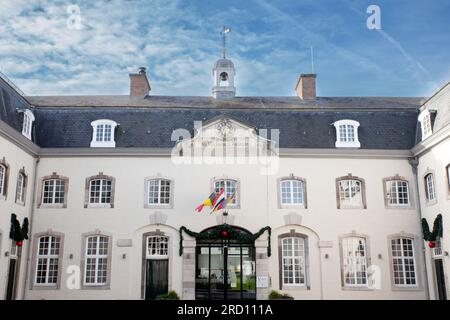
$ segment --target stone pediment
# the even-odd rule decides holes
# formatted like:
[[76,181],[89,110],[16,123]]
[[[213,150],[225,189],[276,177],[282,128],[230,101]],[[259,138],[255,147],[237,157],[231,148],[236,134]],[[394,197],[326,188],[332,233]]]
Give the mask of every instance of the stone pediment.
[[187,156],[190,154],[197,157],[200,153],[202,157],[233,157],[272,156],[276,155],[275,148],[278,144],[264,136],[258,135],[255,129],[243,123],[228,117],[220,117],[199,125],[196,123],[194,135],[191,139],[186,139],[179,142],[176,147],[178,153]]

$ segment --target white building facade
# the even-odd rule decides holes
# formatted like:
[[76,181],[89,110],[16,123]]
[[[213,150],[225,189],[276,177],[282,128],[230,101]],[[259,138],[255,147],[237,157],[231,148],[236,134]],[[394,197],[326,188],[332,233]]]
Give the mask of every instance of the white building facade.
[[[448,239],[450,138],[449,84],[428,100],[416,98],[337,98],[315,97],[315,75],[302,75],[296,89],[298,96],[274,98],[234,96],[234,63],[215,63],[213,97],[166,97],[149,95],[150,86],[144,69],[132,76],[130,96],[85,97],[23,97],[1,79],[2,109],[0,124],[0,252],[0,296],[6,299],[154,299],[160,294],[175,291],[183,299],[267,299],[272,289],[299,299],[448,299],[449,247]],[[226,209],[211,213],[209,206],[198,212],[194,209],[214,192],[223,190],[229,199]],[[19,248],[9,234],[13,212],[23,227],[25,216],[30,220],[29,236]],[[438,248],[430,248],[423,235],[421,218],[426,218],[431,230],[437,214],[442,215],[442,232],[432,241]],[[221,90],[221,79],[226,82]]]

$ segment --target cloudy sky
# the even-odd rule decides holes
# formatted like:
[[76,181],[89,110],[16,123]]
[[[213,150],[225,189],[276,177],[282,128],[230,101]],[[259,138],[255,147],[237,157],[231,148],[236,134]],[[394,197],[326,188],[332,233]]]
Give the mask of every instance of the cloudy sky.
[[[450,2],[446,0],[397,0],[393,1],[371,0],[111,0],[98,1],[86,0],[57,1],[35,0],[0,0],[0,69],[28,95],[128,94],[129,88],[128,73],[136,71],[139,66],[148,66],[153,95],[211,95],[211,69],[213,62],[220,57],[221,43],[219,32],[224,24],[230,27],[228,55],[235,63],[237,70],[236,83],[239,96],[257,95],[273,96],[294,94],[293,88],[300,73],[311,73],[310,47],[314,47],[314,67],[318,77],[318,94],[322,96],[427,96],[450,79]],[[381,7],[381,30],[369,30],[365,24],[369,15],[366,11],[371,3]],[[81,18],[72,19],[78,7]]]

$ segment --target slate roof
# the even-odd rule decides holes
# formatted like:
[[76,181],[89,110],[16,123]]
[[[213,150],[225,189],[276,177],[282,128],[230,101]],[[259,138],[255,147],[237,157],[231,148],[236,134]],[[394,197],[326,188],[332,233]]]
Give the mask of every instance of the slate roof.
[[415,146],[417,123],[417,111],[423,102],[423,98],[382,97],[320,97],[313,101],[305,101],[295,97],[238,97],[231,100],[221,101],[206,97],[151,96],[142,99],[131,99],[127,96],[77,96],[29,97],[25,100],[0,82],[0,118],[21,132],[23,114],[17,113],[16,108],[32,108],[36,118],[33,135],[33,139],[39,146],[52,148],[69,147],[89,147],[92,136],[91,121],[99,119],[111,119],[120,124],[116,129],[116,147],[171,147],[176,143],[170,140],[173,129],[185,128],[193,133],[194,121],[207,121],[220,116],[227,116],[259,129],[280,129],[280,148],[335,148],[336,131],[332,123],[342,119],[352,119],[360,122],[359,137],[362,149],[391,149],[406,150]]

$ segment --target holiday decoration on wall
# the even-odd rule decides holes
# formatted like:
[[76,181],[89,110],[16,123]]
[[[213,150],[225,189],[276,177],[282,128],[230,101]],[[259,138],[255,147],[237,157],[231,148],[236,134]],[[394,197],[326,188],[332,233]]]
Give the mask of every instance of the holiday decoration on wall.
[[223,239],[228,240],[236,240],[243,243],[252,243],[262,235],[266,230],[268,233],[268,256],[271,257],[271,228],[268,226],[260,229],[257,233],[253,234],[249,234],[237,228],[235,228],[225,223],[209,229],[203,231],[199,233],[191,231],[184,226],[180,227],[179,232],[180,237],[179,250],[179,255],[182,256],[183,250],[183,231],[190,236],[195,238],[197,240],[219,240]]
[[17,246],[20,247],[23,245],[23,240],[28,239],[28,228],[29,224],[28,222],[28,218],[24,218],[24,220],[21,228],[20,223],[17,219],[17,217],[14,213],[12,214],[11,215],[11,219],[10,238],[15,241]]
[[442,219],[442,215],[438,214],[434,221],[433,226],[433,231],[431,232],[430,233],[429,226],[426,219],[422,217],[422,226],[423,236],[425,241],[429,241],[428,245],[430,248],[434,248],[436,246],[435,242],[437,238],[441,238],[443,234]]

